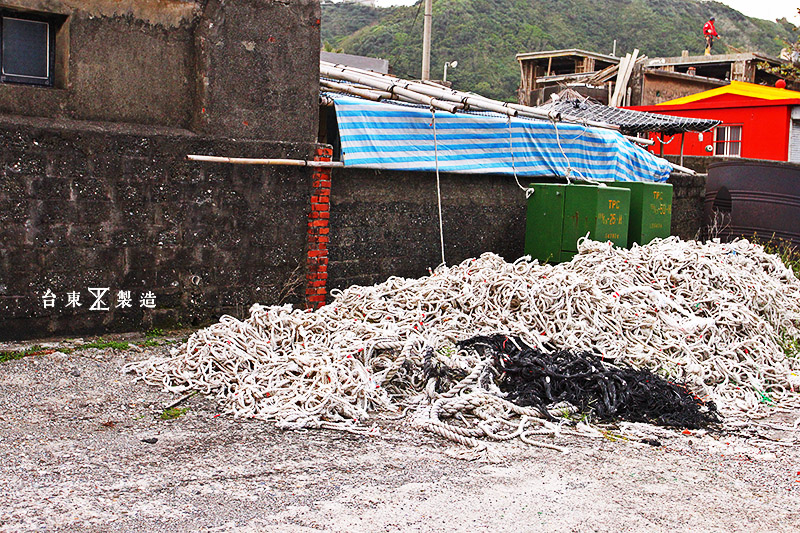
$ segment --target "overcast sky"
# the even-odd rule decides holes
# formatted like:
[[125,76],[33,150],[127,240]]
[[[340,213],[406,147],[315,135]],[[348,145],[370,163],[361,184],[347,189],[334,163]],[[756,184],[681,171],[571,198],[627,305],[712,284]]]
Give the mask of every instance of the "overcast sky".
[[[796,24],[800,24],[800,19],[797,15],[797,8],[800,7],[800,0],[719,0],[724,3],[748,16],[771,20],[785,17]],[[377,5],[382,7],[392,5],[410,5],[414,4],[419,0],[377,0]]]
[[720,0],[725,4],[739,11],[748,16],[771,20],[777,19],[785,17],[795,24],[800,24],[797,15],[797,8],[800,7],[800,1],[796,0]]

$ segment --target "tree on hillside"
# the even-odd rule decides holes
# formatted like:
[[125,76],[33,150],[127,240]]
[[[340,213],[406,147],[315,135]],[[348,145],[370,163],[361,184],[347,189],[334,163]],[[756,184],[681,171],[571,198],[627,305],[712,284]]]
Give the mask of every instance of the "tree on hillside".
[[[794,42],[785,41],[786,47],[782,49],[780,57],[784,62],[783,64],[773,67],[765,63],[758,64],[760,69],[780,77],[790,82],[800,81],[800,34],[797,38]],[[790,23],[787,19],[783,18],[777,22],[795,33],[799,33],[800,29]],[[800,15],[800,7],[797,10]]]

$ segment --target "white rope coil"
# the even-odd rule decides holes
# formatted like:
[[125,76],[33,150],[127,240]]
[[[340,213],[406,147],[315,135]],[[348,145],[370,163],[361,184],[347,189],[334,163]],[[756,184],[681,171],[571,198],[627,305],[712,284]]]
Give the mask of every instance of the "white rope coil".
[[[456,351],[453,343],[478,335],[500,333],[519,336],[532,347],[550,343],[558,348],[600,351],[605,357],[623,360],[637,367],[645,367],[671,379],[686,381],[694,393],[716,402],[722,412],[756,414],[774,406],[799,407],[800,399],[793,381],[800,370],[800,360],[784,355],[779,339],[800,337],[800,282],[774,255],[766,254],[761,246],[742,239],[731,243],[685,241],[672,237],[627,250],[584,239],[573,261],[557,265],[541,265],[523,258],[510,264],[491,252],[450,267],[442,265],[430,275],[419,279],[391,278],[382,284],[331,291],[333,302],[313,312],[275,306],[254,305],[247,321],[225,316],[216,324],[199,331],[169,357],[156,357],[126,366],[147,382],[174,392],[196,390],[216,397],[226,413],[274,421],[284,428],[325,427],[360,432],[369,431],[365,423],[376,411],[398,412],[403,406],[414,406],[418,425],[473,447],[479,434],[500,441],[510,435],[535,444],[529,437],[540,432],[554,434],[531,409],[516,408],[474,382],[484,369],[474,353]],[[427,347],[434,350],[438,360],[471,376],[441,395],[425,391],[421,357]],[[441,416],[454,417],[454,425],[440,421]]]

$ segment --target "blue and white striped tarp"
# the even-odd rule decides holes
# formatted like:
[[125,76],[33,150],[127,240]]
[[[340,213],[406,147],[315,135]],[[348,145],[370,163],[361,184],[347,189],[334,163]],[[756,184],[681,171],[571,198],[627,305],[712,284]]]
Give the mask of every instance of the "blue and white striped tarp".
[[671,168],[668,162],[631,143],[617,132],[575,124],[559,123],[507,117],[491,114],[450,113],[437,110],[434,119],[431,111],[424,108],[375,102],[336,94],[334,100],[345,167],[422,171],[435,171],[437,158],[440,172],[496,174],[516,174],[521,177],[566,176],[599,180],[634,181],[665,181],[669,176]]

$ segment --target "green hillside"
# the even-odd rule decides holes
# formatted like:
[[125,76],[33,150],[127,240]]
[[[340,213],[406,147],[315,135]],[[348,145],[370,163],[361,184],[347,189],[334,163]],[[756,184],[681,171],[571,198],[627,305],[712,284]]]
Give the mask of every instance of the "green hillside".
[[322,4],[321,40],[323,44],[327,43],[333,47],[338,47],[338,43],[344,38],[365,27],[369,26],[394,13],[397,8],[375,8],[364,5],[351,3],[339,3],[335,4]]
[[[725,52],[724,43],[737,49],[777,55],[785,40],[795,41],[790,25],[750,18],[720,3],[697,0],[507,0],[433,0],[432,77],[441,77],[444,61],[459,60],[458,68],[448,70],[448,78],[457,89],[474,91],[503,100],[515,100],[519,79],[519,69],[515,53],[550,49],[579,48],[604,53],[611,53],[613,41],[617,39],[617,54],[622,55],[636,48],[650,57],[679,55],[684,48],[692,54],[702,54],[704,44],[701,29],[710,14],[714,14],[722,40],[715,44],[715,53]],[[402,77],[419,78],[421,67],[422,15],[419,3],[415,6],[378,9],[350,4],[323,5],[322,38],[349,53],[389,59],[393,73]],[[358,25],[358,31],[348,33]]]

